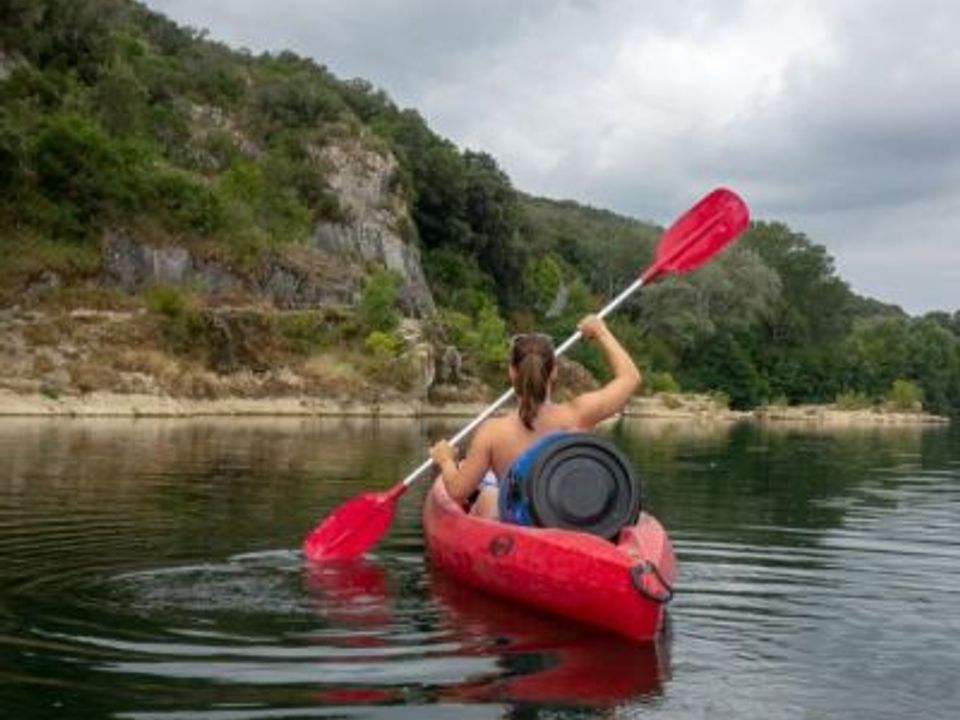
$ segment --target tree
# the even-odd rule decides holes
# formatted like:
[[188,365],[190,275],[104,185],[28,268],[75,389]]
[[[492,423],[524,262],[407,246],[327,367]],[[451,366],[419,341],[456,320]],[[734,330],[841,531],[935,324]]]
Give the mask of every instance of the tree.
[[945,413],[950,411],[956,385],[960,376],[960,340],[942,325],[937,318],[929,316],[911,322],[906,348],[907,352],[906,364],[908,369],[907,377],[917,382],[922,387],[925,407],[935,412]]
[[685,372],[681,382],[685,387],[691,387],[703,390],[722,390],[730,396],[730,406],[735,409],[745,409],[763,402],[769,394],[769,389],[753,364],[749,355],[733,335],[721,332],[699,345],[696,352],[686,358]]
[[891,317],[879,317],[858,321],[847,342],[847,353],[849,369],[849,387],[862,389],[874,397],[881,396],[895,379],[910,376],[910,363],[909,324],[906,319]]
[[140,167],[142,160],[111,140],[99,126],[78,115],[64,114],[49,118],[38,134],[30,155],[38,188],[51,209],[53,230],[62,235],[75,237],[86,236],[112,207],[133,207],[140,189]]
[[524,273],[524,296],[528,306],[541,316],[545,315],[551,308],[563,284],[563,271],[555,256],[548,254],[544,256],[531,258],[527,263]]

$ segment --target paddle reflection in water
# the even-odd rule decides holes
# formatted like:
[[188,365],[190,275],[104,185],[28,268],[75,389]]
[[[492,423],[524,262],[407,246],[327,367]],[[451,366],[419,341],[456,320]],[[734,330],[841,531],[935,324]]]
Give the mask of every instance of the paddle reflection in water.
[[386,572],[381,565],[366,559],[342,561],[319,564],[305,563],[305,583],[316,600],[317,608],[324,617],[334,624],[351,628],[388,628],[394,616],[390,599]]
[[[431,632],[435,650],[464,672],[459,680],[452,678],[427,693],[436,702],[462,704],[538,704],[600,708],[654,700],[663,694],[663,685],[669,678],[669,631],[648,644],[633,642],[608,633],[543,614],[469,588],[434,568],[428,568],[428,599],[438,612],[424,613],[436,620]],[[403,613],[395,610],[389,574],[378,562],[363,560],[304,566],[305,584],[314,597],[316,609],[327,622],[350,631],[351,644],[368,647],[380,644],[392,634],[391,627]],[[340,685],[313,694],[320,704],[389,704],[404,700],[411,689],[362,681],[355,687]]]

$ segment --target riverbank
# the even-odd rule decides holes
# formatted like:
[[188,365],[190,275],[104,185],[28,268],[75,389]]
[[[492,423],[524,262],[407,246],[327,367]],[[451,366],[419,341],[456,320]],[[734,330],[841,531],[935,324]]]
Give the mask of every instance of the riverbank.
[[[0,389],[0,417],[60,416],[65,417],[167,417],[254,416],[417,417],[474,417],[486,407],[480,403],[432,403],[414,399],[368,402],[301,396],[262,398],[191,399],[151,394],[124,394],[105,392],[50,397],[38,393],[26,394]],[[946,424],[949,418],[918,412],[895,412],[888,410],[842,410],[829,406],[762,407],[751,411],[736,411],[723,408],[707,395],[666,395],[634,398],[622,413],[628,417],[719,423],[748,421],[809,424],[833,426]]]

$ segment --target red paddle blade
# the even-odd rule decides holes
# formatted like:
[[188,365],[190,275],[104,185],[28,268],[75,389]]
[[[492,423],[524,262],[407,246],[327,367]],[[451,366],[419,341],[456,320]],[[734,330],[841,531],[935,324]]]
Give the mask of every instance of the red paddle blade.
[[340,505],[304,539],[302,550],[307,559],[313,561],[346,560],[356,558],[377,543],[390,526],[394,513],[397,499],[407,487],[400,484],[388,491],[376,493],[365,493]]
[[718,188],[709,193],[673,223],[663,234],[657,248],[655,261],[644,274],[645,281],[665,272],[685,272],[695,269],[732,242],[749,224],[749,211],[743,200],[733,192],[724,188]]

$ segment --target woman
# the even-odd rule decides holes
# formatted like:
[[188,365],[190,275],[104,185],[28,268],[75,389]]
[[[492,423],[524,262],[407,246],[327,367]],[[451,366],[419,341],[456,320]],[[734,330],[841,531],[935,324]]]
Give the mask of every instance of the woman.
[[430,455],[441,471],[446,488],[453,499],[464,505],[479,488],[479,494],[470,512],[488,518],[498,518],[498,478],[504,478],[517,458],[540,437],[558,431],[583,431],[592,429],[596,424],[620,411],[641,382],[641,376],[632,359],[598,316],[588,315],[578,326],[584,338],[599,344],[615,377],[599,390],[585,393],[566,403],[552,403],[549,393],[556,377],[556,361],[551,341],[543,335],[533,334],[519,335],[512,344],[509,371],[510,380],[519,400],[516,412],[488,420],[477,429],[463,462],[457,465],[455,448],[446,441],[440,441],[431,448]]

